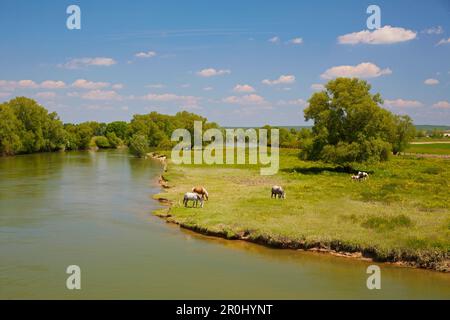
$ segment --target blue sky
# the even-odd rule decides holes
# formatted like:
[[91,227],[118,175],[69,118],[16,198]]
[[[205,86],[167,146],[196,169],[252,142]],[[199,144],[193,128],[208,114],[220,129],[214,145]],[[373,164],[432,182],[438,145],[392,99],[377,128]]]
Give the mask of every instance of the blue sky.
[[[409,114],[417,124],[450,124],[450,0],[414,1],[141,1],[49,1],[0,0],[0,101],[6,101],[20,94],[33,98],[50,110],[58,113],[64,122],[130,120],[132,115],[155,111],[172,114],[185,109],[227,126],[284,125],[304,125],[303,111],[309,98],[323,83],[339,75],[363,77],[371,83],[373,92],[380,92],[385,101],[385,107],[396,113]],[[66,8],[73,3],[81,8],[81,30],[68,30],[66,26]],[[372,3],[381,8],[381,30],[366,30],[367,8]]]

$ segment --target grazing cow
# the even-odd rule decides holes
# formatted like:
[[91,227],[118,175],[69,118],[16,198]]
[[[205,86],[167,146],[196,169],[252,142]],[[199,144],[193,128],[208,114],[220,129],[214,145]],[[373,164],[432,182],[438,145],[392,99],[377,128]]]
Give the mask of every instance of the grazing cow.
[[193,206],[197,207],[199,201],[200,203],[200,207],[203,208],[203,199],[199,194],[191,192],[188,192],[184,194],[183,203],[186,208],[189,200],[193,201]]
[[353,180],[360,181],[360,179],[361,179],[359,175],[352,175],[351,178]]
[[271,192],[271,198],[275,197],[276,199],[278,195],[278,199],[279,198],[285,199],[286,198],[286,194],[282,187],[280,186],[276,186],[276,185],[272,187]]
[[195,186],[197,187],[193,187],[191,191],[200,195],[201,195],[204,200],[208,200],[209,195],[208,194],[207,190],[202,186]]
[[363,171],[359,171],[358,173],[358,177],[359,175],[360,179],[364,179],[363,180],[368,178],[369,177],[368,173]]

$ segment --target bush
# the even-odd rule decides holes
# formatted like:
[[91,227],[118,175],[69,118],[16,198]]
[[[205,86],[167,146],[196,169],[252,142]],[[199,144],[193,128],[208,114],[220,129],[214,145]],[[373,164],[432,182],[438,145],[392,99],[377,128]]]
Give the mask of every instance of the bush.
[[110,148],[110,144],[107,138],[103,136],[98,136],[93,138],[95,142],[95,145],[99,148]]
[[111,148],[116,148],[124,143],[122,141],[119,137],[118,139],[117,135],[113,132],[108,132],[106,135],[106,137],[109,143]]
[[132,154],[138,157],[143,157],[147,153],[148,147],[148,143],[147,138],[143,135],[136,134],[131,137],[129,144],[129,149]]

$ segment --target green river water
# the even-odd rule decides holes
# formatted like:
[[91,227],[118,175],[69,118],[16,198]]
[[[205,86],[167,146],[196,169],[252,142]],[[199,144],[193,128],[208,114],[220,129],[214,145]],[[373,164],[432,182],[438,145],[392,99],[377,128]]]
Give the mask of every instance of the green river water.
[[[436,272],[380,264],[381,270],[381,290],[367,290],[366,283],[368,262],[321,254],[272,249],[239,241],[231,241],[206,237],[182,230],[151,214],[152,210],[161,206],[150,197],[160,191],[157,181],[162,165],[151,160],[137,159],[122,151],[52,153],[0,158],[0,299],[208,299],[304,299],[327,298],[361,299],[384,298],[433,298],[450,299],[450,275]],[[67,290],[66,285],[66,267],[77,264],[81,269],[81,290]]]

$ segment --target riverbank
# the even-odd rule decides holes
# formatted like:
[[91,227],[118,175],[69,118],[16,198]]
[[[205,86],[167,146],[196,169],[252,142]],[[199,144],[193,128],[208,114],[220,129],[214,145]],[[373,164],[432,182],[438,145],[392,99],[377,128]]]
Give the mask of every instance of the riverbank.
[[[281,171],[275,176],[260,176],[258,168],[242,165],[229,166],[183,165],[169,165],[160,182],[165,185],[165,192],[154,197],[167,204],[166,208],[154,213],[183,228],[207,235],[252,242],[275,248],[318,251],[340,256],[391,263],[440,271],[449,272],[450,224],[449,206],[446,186],[450,170],[448,159],[420,159],[412,157],[395,157],[390,162],[378,164],[372,168],[360,168],[374,172],[369,180],[362,183],[351,183],[348,174],[320,163],[298,161],[295,150],[282,150],[280,157]],[[206,186],[211,196],[203,209],[185,208],[181,204],[182,194],[198,184]],[[270,199],[270,187],[274,184],[282,184],[288,192],[286,200]]]

